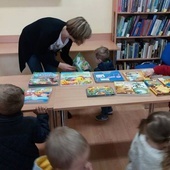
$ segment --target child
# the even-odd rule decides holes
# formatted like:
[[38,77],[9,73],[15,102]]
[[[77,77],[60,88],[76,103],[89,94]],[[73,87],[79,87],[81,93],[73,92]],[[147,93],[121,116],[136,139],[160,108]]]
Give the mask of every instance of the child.
[[127,170],[166,170],[170,169],[170,112],[160,111],[159,112],[155,112],[149,115],[147,119],[143,119],[140,124],[139,127],[139,131],[136,135],[131,145],[129,153],[129,157],[130,161],[126,169]]
[[28,170],[32,169],[33,163],[35,159],[39,156],[38,148],[36,147],[35,143],[43,143],[49,133],[48,116],[45,109],[39,106],[36,111],[37,115],[37,118],[33,117],[23,117],[23,113],[21,112],[24,102],[24,93],[22,89],[14,85],[10,84],[0,84],[0,156],[0,170]]
[[[104,71],[115,70],[113,65],[113,61],[108,58],[110,58],[110,54],[108,49],[105,47],[100,47],[95,50],[96,63],[98,64],[97,68],[94,69],[94,71]],[[113,111],[111,106],[107,107],[101,107],[101,114],[100,114],[96,116],[96,120],[103,121],[108,120],[108,115],[111,115]]]
[[56,169],[65,170],[92,170],[92,166],[90,162],[88,162],[88,158],[90,153],[90,149],[89,145],[84,137],[79,133],[73,129],[66,127],[58,127],[51,132],[47,140],[46,145],[46,152],[47,156],[42,156],[35,160],[33,170],[58,170]]
[[167,76],[170,76],[170,66],[166,65],[159,65],[157,66],[152,69],[147,69],[149,70],[145,72],[145,75],[148,76],[152,76],[154,74],[159,74]]

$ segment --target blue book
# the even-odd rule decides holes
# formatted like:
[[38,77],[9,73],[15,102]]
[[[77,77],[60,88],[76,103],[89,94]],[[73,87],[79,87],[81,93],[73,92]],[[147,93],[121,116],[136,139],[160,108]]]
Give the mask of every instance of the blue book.
[[112,70],[114,71],[109,71],[95,72],[93,74],[94,79],[96,83],[107,82],[122,81],[124,81],[124,79],[120,72],[117,70]]

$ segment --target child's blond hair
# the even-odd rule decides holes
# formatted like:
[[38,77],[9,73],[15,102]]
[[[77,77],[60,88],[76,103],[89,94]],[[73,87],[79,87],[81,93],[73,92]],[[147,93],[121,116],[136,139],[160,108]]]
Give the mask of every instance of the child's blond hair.
[[22,108],[24,103],[24,93],[22,89],[21,88],[11,84],[0,84],[0,114],[5,115],[11,115],[16,113],[20,111],[21,111]]
[[101,59],[103,62],[109,59],[110,57],[110,53],[108,48],[102,46],[98,48],[95,50],[95,55],[97,59]]
[[71,36],[75,39],[75,42],[80,42],[81,45],[84,41],[85,40],[90,38],[92,33],[92,31],[88,22],[82,17],[77,17],[72,19],[71,19],[67,21],[66,25],[66,29]]
[[69,169],[74,161],[82,155],[89,149],[89,145],[85,138],[79,133],[75,130],[67,127],[58,127],[51,132],[47,140],[46,145],[46,153],[50,163],[54,169],[59,168],[60,168],[63,170]]

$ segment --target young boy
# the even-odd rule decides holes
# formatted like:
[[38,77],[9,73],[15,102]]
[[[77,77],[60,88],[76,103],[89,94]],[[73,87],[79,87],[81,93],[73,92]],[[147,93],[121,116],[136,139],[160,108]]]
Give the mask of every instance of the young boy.
[[90,162],[88,162],[88,158],[90,153],[90,150],[89,145],[85,138],[79,133],[73,129],[66,127],[58,127],[51,132],[47,140],[46,145],[46,152],[47,156],[42,156],[35,160],[33,170],[58,170],[56,169],[63,170],[92,170],[92,166]]
[[[108,58],[110,58],[110,54],[109,50],[105,47],[100,47],[95,50],[96,63],[98,64],[97,68],[94,69],[94,71],[106,71],[115,70],[113,65],[113,61]],[[103,121],[108,120],[108,115],[111,115],[113,111],[112,108],[113,107],[108,106],[110,107],[101,107],[101,114],[100,114],[96,116],[96,120]]]
[[38,117],[23,117],[23,113],[21,112],[24,102],[24,93],[22,89],[14,85],[10,84],[0,84],[0,154],[0,169],[5,170],[31,170],[33,165],[34,160],[39,156],[38,148],[36,147],[35,143],[40,143],[44,142],[46,138],[49,133],[48,116],[45,109],[39,106],[36,111]]

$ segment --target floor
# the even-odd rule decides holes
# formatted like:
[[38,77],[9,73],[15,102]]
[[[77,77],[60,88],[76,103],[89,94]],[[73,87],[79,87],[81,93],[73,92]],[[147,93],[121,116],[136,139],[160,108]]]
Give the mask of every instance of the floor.
[[[113,115],[109,116],[109,120],[104,122],[100,122],[95,120],[95,116],[100,112],[100,108],[96,107],[97,108],[88,108],[76,110],[71,110],[73,117],[66,120],[66,125],[77,130],[84,135],[84,136],[88,141],[90,145],[91,149],[91,153],[90,160],[92,162],[94,170],[125,170],[128,160],[128,152],[130,145],[132,139],[137,131],[138,125],[141,119],[146,117],[148,114],[148,110],[146,106],[142,105],[123,105],[119,106],[113,106],[113,111],[114,109]],[[160,110],[164,110],[168,111],[168,104],[160,104],[155,106],[155,111]],[[44,144],[40,144],[42,145],[38,145],[41,154],[44,154]]]

